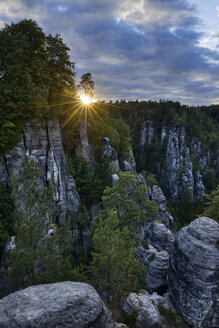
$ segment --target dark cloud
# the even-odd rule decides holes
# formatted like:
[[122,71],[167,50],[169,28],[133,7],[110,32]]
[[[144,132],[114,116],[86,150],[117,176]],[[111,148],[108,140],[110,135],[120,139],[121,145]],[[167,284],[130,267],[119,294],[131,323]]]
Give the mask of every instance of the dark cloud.
[[91,72],[95,81],[97,94],[99,98],[112,99],[122,98],[131,99],[171,99],[189,103],[203,104],[207,103],[218,102],[218,78],[219,70],[218,66],[219,56],[218,52],[200,46],[199,41],[204,35],[198,31],[201,22],[195,14],[195,7],[182,0],[79,0],[1,0],[0,5],[0,23],[6,22],[17,21],[23,18],[34,18],[47,33],[60,33],[64,40],[71,49],[72,60],[76,62],[76,70],[79,76],[84,73]]

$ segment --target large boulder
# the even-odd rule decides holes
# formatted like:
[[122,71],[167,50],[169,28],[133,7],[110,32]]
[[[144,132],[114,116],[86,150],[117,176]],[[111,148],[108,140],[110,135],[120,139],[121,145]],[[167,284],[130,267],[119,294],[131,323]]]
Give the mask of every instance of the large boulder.
[[114,328],[114,323],[111,314],[102,301],[100,297],[93,287],[85,283],[67,282],[62,282],[50,284],[40,285],[29,287],[23,290],[11,294],[0,300],[0,328],[16,328],[20,327],[25,328],[46,328],[63,328],[67,327],[82,328],[88,327],[97,328]]
[[219,292],[218,284],[219,278],[219,224],[215,221],[205,217],[202,217],[195,220],[188,226],[177,232],[173,251],[170,256],[168,274],[168,282],[170,299],[183,318],[189,325],[199,327],[219,327],[219,302],[218,298]]

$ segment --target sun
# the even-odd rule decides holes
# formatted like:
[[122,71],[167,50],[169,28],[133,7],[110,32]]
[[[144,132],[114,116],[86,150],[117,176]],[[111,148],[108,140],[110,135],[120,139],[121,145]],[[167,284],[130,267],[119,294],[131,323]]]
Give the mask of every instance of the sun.
[[88,105],[92,103],[92,101],[91,97],[84,95],[80,95],[80,98],[82,102],[84,105]]

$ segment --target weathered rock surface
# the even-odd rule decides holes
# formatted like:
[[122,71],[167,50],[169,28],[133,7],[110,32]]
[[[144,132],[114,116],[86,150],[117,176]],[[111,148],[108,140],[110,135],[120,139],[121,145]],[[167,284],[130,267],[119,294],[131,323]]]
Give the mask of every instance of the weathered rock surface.
[[210,327],[214,328],[219,327],[219,288],[218,284],[219,280],[219,248],[218,244],[219,236],[219,225],[217,222],[205,217],[202,217],[195,220],[187,227],[183,228],[177,232],[173,251],[170,256],[168,274],[168,282],[170,299],[183,318],[189,325],[203,328]]
[[169,254],[173,247],[174,240],[174,236],[170,230],[166,228],[164,224],[155,221],[149,223],[144,227],[144,231],[143,246],[137,247],[137,256],[141,262],[147,269],[147,286],[150,292],[153,291],[157,291],[162,294],[166,291],[167,287],[167,278],[168,266]]
[[118,154],[115,150],[111,145],[109,138],[105,137],[104,137],[101,142],[101,158],[103,158],[105,154],[106,155],[108,156],[115,169],[115,173],[120,173],[118,172],[123,171],[127,172],[128,171],[134,174],[136,173],[136,165],[132,151],[126,152],[128,153]]
[[168,264],[169,256],[167,252],[166,251],[162,251],[158,252],[154,247],[149,244],[148,245],[148,249],[143,248],[145,247],[139,246],[137,249],[137,256],[143,265],[146,267],[147,271],[147,287],[150,292],[155,290],[160,292],[160,293],[167,289],[167,280]]
[[87,124],[80,123],[78,126],[78,131],[80,138],[80,143],[76,149],[75,154],[76,152],[76,155],[81,157],[87,162],[87,166],[90,171],[93,172],[94,172],[96,165],[94,158],[93,151],[93,147],[89,144],[88,137],[88,130],[91,125],[91,124],[88,119]]
[[136,164],[134,158],[133,153],[131,150],[128,152],[123,154],[119,154],[119,161],[120,169],[123,171],[133,173],[131,174],[136,174]]
[[[168,129],[164,123],[160,132],[157,130],[152,121],[146,121],[141,125],[139,144],[141,151],[141,155],[143,155],[144,149],[144,144],[146,143],[152,146],[155,140],[162,145],[165,156],[165,163],[157,161],[156,165],[157,167],[157,174],[163,182],[167,181],[171,199],[178,199],[180,189],[185,190],[187,187],[191,192],[191,196],[198,199],[203,198],[205,190],[203,182],[203,177],[199,170],[194,170],[193,161],[194,161],[201,166],[202,170],[205,170],[210,158],[210,152],[203,153],[201,142],[197,138],[193,138],[189,146],[186,143],[186,136],[184,127],[173,127]],[[168,143],[163,143],[165,139]]]
[[152,143],[154,136],[154,131],[153,122],[149,120],[148,120],[144,122],[143,123],[141,127],[140,134],[140,139],[139,143],[142,148],[146,142],[147,143],[150,145]]
[[97,328],[114,328],[114,323],[111,314],[102,301],[100,297],[92,286],[84,283],[68,282],[61,282],[58,283],[34,286],[25,289],[11,294],[0,300],[0,328],[27,328],[31,327],[36,328],[51,328],[71,328],[69,327],[80,328],[90,327]]
[[145,230],[144,229],[145,233],[144,241],[154,246],[158,251],[162,251],[164,250],[168,252],[169,254],[171,250],[172,250],[174,241],[174,236],[172,232],[165,226],[165,224],[155,221],[153,221],[146,225]]
[[187,187],[191,191],[191,195],[194,196],[194,184],[193,171],[193,166],[192,162],[190,158],[190,152],[189,148],[185,144],[185,131],[183,127],[178,128],[176,127],[169,131],[168,141],[166,154],[167,172],[167,177],[169,186],[169,190],[172,198],[175,199],[178,197],[180,187]]
[[167,203],[166,198],[163,193],[161,189],[157,185],[153,185],[149,192],[151,200],[155,201],[158,205],[158,212],[156,218],[161,222],[165,222],[165,223],[171,231],[172,230],[174,229],[174,220],[172,216],[167,210]]
[[140,294],[132,293],[127,297],[127,298],[123,307],[124,311],[131,315],[134,311],[138,313],[137,314],[136,327],[140,327],[157,328],[161,327],[161,317],[158,308],[154,305],[152,300],[147,292],[143,292],[145,293],[138,293]]
[[108,156],[112,163],[114,167],[116,172],[118,173],[120,170],[119,162],[118,157],[118,155],[114,148],[111,146],[109,138],[105,137],[101,140],[101,158],[102,158],[106,155]]
[[4,157],[0,157],[0,183],[8,184],[14,171],[17,176],[18,174],[19,166],[24,165],[26,159],[29,158],[38,165],[41,175],[41,182],[46,185],[50,179],[52,179],[53,185],[53,196],[54,206],[59,210],[58,219],[60,223],[64,223],[70,211],[76,213],[80,204],[80,199],[76,189],[74,179],[66,172],[65,165],[65,160],[58,120],[54,119],[47,122],[47,125],[44,129],[39,123],[34,127],[27,123],[24,131],[24,135],[21,141],[10,152],[6,153]]

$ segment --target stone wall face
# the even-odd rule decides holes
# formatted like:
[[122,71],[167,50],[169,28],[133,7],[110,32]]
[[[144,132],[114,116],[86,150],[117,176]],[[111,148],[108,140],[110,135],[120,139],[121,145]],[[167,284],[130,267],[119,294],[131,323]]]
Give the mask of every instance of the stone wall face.
[[183,318],[189,325],[199,327],[219,327],[219,290],[218,286],[219,278],[219,248],[218,244],[219,236],[219,223],[208,218],[202,217],[195,220],[188,226],[177,232],[174,244],[173,251],[170,256],[168,272],[168,286],[170,299]]
[[164,146],[164,139],[166,139],[165,158],[166,163],[162,170],[160,168],[164,164],[158,161],[156,164],[158,176],[160,176],[162,181],[164,177],[168,184],[168,189],[172,199],[177,199],[181,188],[185,190],[187,188],[191,191],[191,196],[197,199],[203,198],[205,190],[202,175],[199,170],[194,168],[193,161],[195,161],[202,170],[206,170],[210,156],[210,153],[204,154],[202,152],[202,146],[200,141],[195,138],[193,138],[189,146],[186,143],[186,135],[184,127],[174,127],[167,129],[164,123],[159,134],[152,121],[147,121],[142,124],[140,134],[139,145],[141,149],[141,154],[143,157],[144,149],[144,145],[147,144],[153,146],[153,142],[157,141]]
[[76,213],[80,204],[80,199],[76,190],[76,186],[73,178],[66,172],[65,165],[65,159],[60,130],[58,120],[54,119],[47,122],[46,128],[38,124],[33,128],[30,124],[26,124],[23,137],[17,145],[11,151],[6,153],[4,157],[0,157],[0,183],[8,184],[13,174],[18,175],[19,167],[24,165],[27,158],[34,162],[39,167],[41,181],[45,186],[52,179],[53,191],[53,199],[54,205],[58,210],[58,221],[63,224],[67,217],[69,212],[74,212]]

